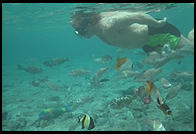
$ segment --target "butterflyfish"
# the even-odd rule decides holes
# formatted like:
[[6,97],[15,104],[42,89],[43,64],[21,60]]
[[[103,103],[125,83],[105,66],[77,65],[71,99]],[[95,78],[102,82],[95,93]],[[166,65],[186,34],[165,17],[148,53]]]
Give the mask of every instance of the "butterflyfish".
[[164,112],[164,114],[168,115],[172,115],[172,112],[169,107],[163,100],[163,98],[162,98],[158,89],[154,84],[154,83],[148,80],[147,83],[148,83],[146,89],[149,94],[150,94],[154,101],[155,100],[156,100],[157,106],[160,110]]
[[125,70],[129,70],[133,69],[133,64],[131,60],[127,58],[123,57],[125,58],[119,58],[117,59],[116,70],[121,71]]
[[169,107],[166,103],[161,104],[159,105],[158,103],[157,107],[162,111],[163,111],[164,114],[169,115],[173,115],[173,114]]
[[148,80],[147,81],[147,85],[146,89],[150,96],[151,96],[153,101],[159,104],[159,105],[164,103],[163,100],[163,98],[162,98],[158,89],[154,83]]

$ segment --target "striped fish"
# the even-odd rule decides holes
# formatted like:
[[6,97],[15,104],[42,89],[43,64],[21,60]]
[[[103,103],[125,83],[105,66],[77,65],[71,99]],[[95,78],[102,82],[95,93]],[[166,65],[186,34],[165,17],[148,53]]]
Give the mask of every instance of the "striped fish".
[[93,118],[88,115],[89,114],[84,114],[80,119],[78,116],[79,121],[78,119],[78,123],[81,123],[82,127],[81,129],[87,128],[89,130],[94,128],[95,127]]

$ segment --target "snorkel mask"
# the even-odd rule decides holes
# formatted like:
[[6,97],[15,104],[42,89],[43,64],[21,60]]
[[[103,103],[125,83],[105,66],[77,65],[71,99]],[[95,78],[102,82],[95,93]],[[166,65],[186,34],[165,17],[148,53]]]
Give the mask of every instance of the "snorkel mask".
[[96,25],[96,24],[100,19],[100,18],[99,14],[95,13],[85,13],[81,11],[82,12],[77,12],[73,14],[71,23],[74,29],[75,29],[74,32],[77,36],[88,38],[89,38],[94,34],[90,32],[92,30],[90,30],[92,26]]
[[88,31],[88,22],[87,18],[83,17],[79,17],[81,18],[76,18],[72,21],[71,22],[74,29],[75,29],[74,32],[77,36],[82,37],[88,37],[88,33],[87,35]]

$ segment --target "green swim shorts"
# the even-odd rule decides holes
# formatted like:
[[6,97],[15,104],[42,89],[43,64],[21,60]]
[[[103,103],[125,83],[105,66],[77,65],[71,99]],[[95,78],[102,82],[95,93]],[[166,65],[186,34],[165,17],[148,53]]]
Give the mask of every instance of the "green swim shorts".
[[164,34],[160,34],[150,35],[147,41],[147,45],[152,46],[150,47],[163,46],[164,44],[168,44],[168,43],[170,44],[172,49],[176,49],[177,46],[179,42],[180,38],[181,37],[178,37],[169,33],[162,33]]

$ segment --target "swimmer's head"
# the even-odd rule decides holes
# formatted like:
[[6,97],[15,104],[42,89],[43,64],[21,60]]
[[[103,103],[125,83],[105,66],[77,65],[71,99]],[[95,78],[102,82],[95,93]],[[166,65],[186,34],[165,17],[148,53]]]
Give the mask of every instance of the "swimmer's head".
[[76,35],[82,36],[88,38],[90,38],[93,34],[90,29],[91,29],[92,26],[96,25],[96,24],[100,19],[100,18],[99,14],[95,13],[85,13],[82,11],[78,11],[73,13],[71,19],[72,17],[71,23],[73,27],[75,30]]

